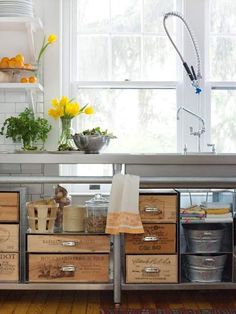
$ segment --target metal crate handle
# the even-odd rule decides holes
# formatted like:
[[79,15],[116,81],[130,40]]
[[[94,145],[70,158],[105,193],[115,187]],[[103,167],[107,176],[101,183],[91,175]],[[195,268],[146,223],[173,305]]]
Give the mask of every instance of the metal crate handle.
[[144,267],[144,272],[149,273],[160,273],[160,268],[156,267],[146,267],[145,269]]
[[72,241],[63,241],[62,240],[61,245],[67,247],[72,247],[76,246],[78,242]]
[[159,238],[156,236],[145,236],[143,239],[143,241],[148,242],[154,242],[159,241]]
[[145,212],[154,212],[158,214],[161,214],[162,212],[162,210],[160,208],[156,207],[152,207],[146,206],[144,209]]
[[60,269],[61,271],[66,272],[75,272],[76,268],[74,265],[65,265],[67,266],[62,266]]

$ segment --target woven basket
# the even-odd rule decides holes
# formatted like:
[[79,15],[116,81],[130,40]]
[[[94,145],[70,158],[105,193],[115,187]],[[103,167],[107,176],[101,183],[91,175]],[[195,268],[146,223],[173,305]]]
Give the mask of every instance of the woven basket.
[[38,233],[52,233],[54,228],[55,221],[57,214],[58,208],[58,204],[48,205],[50,204],[40,205],[36,204],[33,202],[29,202],[28,204],[27,202],[28,219],[28,223],[29,227],[31,230],[31,232]]

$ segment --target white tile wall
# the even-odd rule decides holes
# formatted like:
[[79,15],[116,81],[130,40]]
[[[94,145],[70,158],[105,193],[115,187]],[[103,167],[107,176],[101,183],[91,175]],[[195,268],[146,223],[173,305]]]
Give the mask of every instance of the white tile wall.
[[15,113],[15,103],[13,102],[3,102],[5,103],[1,103],[1,109],[0,107],[1,113]]
[[[24,91],[16,91],[0,90],[0,129],[4,122],[8,117],[15,116],[24,111],[26,107],[30,107],[30,102],[27,93]],[[19,176],[30,176],[34,175],[39,176],[43,176],[44,174],[51,175],[58,175],[58,166],[54,165],[30,164],[0,164],[0,175]],[[0,185],[2,187],[12,187],[21,186],[27,188],[27,201],[36,200],[40,198],[45,195],[49,196],[53,194],[53,184],[25,184],[19,185],[6,183]],[[11,139],[7,139],[3,136],[0,135],[0,151],[8,151],[12,152],[16,149],[21,149],[21,143],[13,143]],[[44,109],[44,96],[42,92],[34,96],[35,108],[37,116],[43,117]]]
[[4,102],[5,100],[5,91],[1,90],[0,93],[0,102]]
[[5,92],[5,101],[6,103],[11,102],[26,102],[26,92],[24,91],[20,91],[8,90],[6,91]]

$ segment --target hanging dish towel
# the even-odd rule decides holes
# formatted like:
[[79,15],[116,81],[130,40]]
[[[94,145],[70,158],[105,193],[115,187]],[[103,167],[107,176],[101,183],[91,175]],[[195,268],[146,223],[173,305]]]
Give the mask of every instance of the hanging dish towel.
[[106,229],[106,233],[112,234],[127,233],[144,233],[144,231],[141,220],[139,212],[139,176],[129,175],[116,174],[113,178],[109,205],[107,219]]

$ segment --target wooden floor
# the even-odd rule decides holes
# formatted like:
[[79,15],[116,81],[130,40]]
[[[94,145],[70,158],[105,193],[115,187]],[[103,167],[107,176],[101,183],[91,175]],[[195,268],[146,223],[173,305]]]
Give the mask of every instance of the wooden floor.
[[[102,308],[105,313],[114,308],[112,294],[112,292],[72,291],[68,292],[52,291],[41,291],[37,292],[33,291],[19,292],[20,291],[12,292],[2,291],[0,294],[0,313],[5,314],[82,314],[86,313],[91,314],[96,314],[101,313]],[[144,309],[169,309],[173,310],[182,309],[189,309],[193,310],[206,309],[219,309],[224,310],[228,308],[235,310],[231,313],[236,313],[236,295],[236,291],[205,291],[173,292],[153,291],[151,292],[123,292],[122,297],[123,301],[121,307],[122,313],[133,313],[129,311],[125,311],[129,309],[139,310]]]

